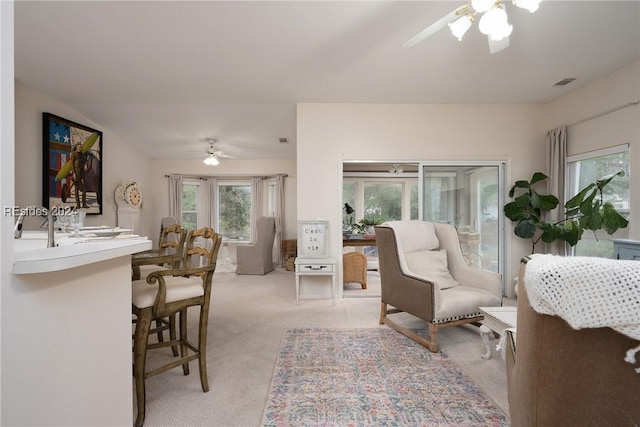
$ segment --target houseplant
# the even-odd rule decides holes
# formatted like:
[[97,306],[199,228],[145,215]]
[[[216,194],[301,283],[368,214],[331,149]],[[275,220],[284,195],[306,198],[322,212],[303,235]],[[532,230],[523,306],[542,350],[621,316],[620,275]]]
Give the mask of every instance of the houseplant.
[[504,213],[512,221],[516,223],[514,230],[515,235],[524,239],[531,239],[531,253],[535,252],[536,244],[541,241],[551,243],[557,240],[563,241],[574,247],[581,238],[585,230],[597,231],[603,229],[610,235],[619,229],[627,227],[628,222],[616,209],[611,202],[605,201],[603,189],[617,176],[625,176],[622,170],[590,183],[564,204],[564,219],[559,221],[550,221],[545,219],[545,214],[558,206],[559,202],[557,196],[541,194],[533,187],[547,179],[546,175],[540,172],[535,172],[530,181],[522,180],[516,181],[508,195],[514,200],[504,205]]
[[372,235],[375,233],[373,227],[377,225],[382,224],[384,221],[380,219],[369,218],[365,217],[357,222],[352,224],[352,229],[358,233],[364,235]]

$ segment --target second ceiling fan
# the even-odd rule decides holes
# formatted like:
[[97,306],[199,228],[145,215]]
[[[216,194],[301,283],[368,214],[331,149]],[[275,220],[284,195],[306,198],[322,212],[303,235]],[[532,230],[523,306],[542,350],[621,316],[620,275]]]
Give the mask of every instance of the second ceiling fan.
[[[460,41],[472,25],[473,21],[480,15],[478,25],[480,32],[487,35],[490,53],[497,53],[509,46],[509,37],[514,27],[510,23],[502,0],[472,0],[471,2],[455,9],[426,28],[404,43],[403,47],[410,48],[425,40],[446,26],[448,26],[455,37]],[[528,10],[532,13],[537,10],[541,0],[511,0],[514,5]]]

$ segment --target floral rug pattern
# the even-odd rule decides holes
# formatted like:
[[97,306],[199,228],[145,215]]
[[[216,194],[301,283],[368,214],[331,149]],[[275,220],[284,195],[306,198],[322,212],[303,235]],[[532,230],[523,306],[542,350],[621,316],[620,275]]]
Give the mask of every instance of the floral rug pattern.
[[262,421],[264,427],[314,426],[508,426],[509,422],[503,412],[443,353],[431,353],[427,349],[394,330],[383,328],[367,329],[290,329],[284,333]]

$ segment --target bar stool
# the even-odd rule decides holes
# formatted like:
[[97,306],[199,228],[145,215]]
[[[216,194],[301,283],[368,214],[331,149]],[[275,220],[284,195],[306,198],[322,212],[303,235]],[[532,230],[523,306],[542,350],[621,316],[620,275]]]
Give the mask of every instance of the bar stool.
[[[209,390],[206,366],[206,340],[212,280],[216,265],[216,261],[222,238],[208,226],[188,233],[183,259],[179,269],[162,269],[150,273],[145,280],[132,281],[132,312],[137,318],[134,339],[133,351],[136,398],[138,408],[135,426],[140,427],[144,424],[146,398],[145,381],[149,378],[182,365],[184,376],[189,374],[189,361],[198,360],[201,385],[204,393]],[[165,318],[179,313],[179,338],[164,342],[148,343],[151,321]],[[175,345],[180,346],[180,358],[148,372],[145,369],[147,351]],[[198,341],[197,345],[189,341],[187,335],[187,311],[189,307],[200,307]],[[200,240],[196,246],[196,239]],[[189,354],[190,349],[194,354]],[[191,267],[195,264],[200,266]]]

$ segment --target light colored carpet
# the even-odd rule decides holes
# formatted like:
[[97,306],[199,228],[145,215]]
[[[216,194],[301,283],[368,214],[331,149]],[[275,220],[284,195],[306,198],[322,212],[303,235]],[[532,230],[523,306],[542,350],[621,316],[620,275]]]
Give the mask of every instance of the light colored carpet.
[[367,289],[362,289],[362,286],[358,283],[349,283],[343,284],[344,294],[343,293],[344,298],[380,298],[381,294],[381,286],[380,275],[378,271],[367,271]]
[[[297,328],[388,328],[378,325],[380,300],[376,298],[343,298],[333,305],[330,300],[302,300],[296,306],[294,273],[278,269],[264,276],[247,276],[215,271],[208,334],[207,361],[210,390],[207,394],[201,391],[196,363],[191,363],[191,375],[184,377],[180,367],[147,380],[147,404],[146,427],[163,426],[259,426],[267,398],[282,336],[286,329]],[[496,352],[491,360],[483,360],[484,347],[476,327],[464,326],[443,329],[439,334],[441,349],[508,415],[505,363]],[[425,323],[407,315],[399,321],[407,327],[424,328]],[[156,350],[148,358],[150,367],[164,359],[167,350]],[[189,318],[190,336],[195,337],[198,310],[191,310]]]

